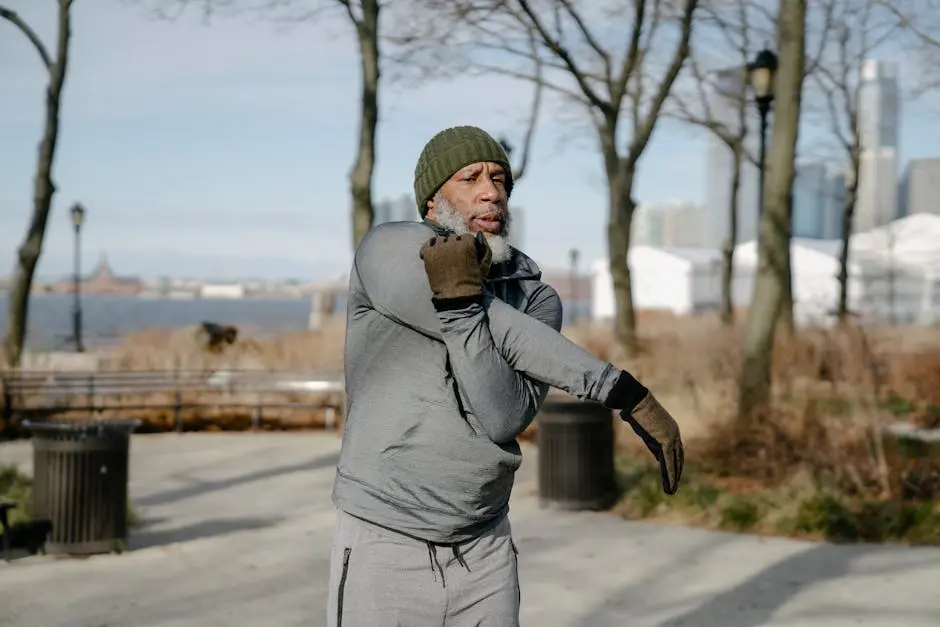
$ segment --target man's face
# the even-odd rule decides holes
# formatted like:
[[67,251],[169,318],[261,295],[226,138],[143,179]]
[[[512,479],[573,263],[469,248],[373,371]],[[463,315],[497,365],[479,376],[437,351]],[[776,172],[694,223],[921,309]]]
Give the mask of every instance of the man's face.
[[[470,233],[482,232],[486,237],[507,235],[509,226],[509,217],[506,185],[507,173],[501,165],[489,162],[480,162],[469,165],[455,173],[441,188],[433,200],[429,201],[428,218],[437,221],[450,209],[456,210]],[[441,207],[442,204],[450,207]]]

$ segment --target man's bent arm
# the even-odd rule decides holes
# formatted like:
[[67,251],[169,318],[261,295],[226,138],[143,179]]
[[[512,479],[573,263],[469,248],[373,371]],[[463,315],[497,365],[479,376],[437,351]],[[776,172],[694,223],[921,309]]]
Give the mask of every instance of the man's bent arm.
[[[397,223],[371,230],[357,250],[354,263],[353,289],[357,282],[377,311],[420,333],[440,341],[457,326],[464,329],[475,324],[488,327],[495,351],[515,370],[583,399],[603,401],[608,397],[620,373],[618,369],[592,355],[551,327],[495,298],[486,298],[483,306],[477,305],[464,311],[459,325],[448,316],[459,316],[461,312],[437,313],[431,301],[431,293],[418,249],[434,232],[422,224]],[[450,322],[442,324],[441,316]]]
[[[510,442],[525,430],[538,412],[549,390],[549,385],[518,372],[507,361],[501,353],[524,350],[517,346],[500,347],[494,340],[488,324],[487,307],[502,302],[488,296],[484,305],[474,304],[462,309],[440,312],[444,342],[447,347],[452,371],[464,399],[481,427],[492,441],[499,443]],[[544,285],[533,293],[525,314],[546,325],[556,332],[560,330],[562,321],[561,302],[554,290]]]

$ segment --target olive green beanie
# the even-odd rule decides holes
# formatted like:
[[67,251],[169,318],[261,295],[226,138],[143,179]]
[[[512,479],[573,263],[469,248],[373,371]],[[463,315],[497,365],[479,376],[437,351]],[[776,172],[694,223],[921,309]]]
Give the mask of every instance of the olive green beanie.
[[507,154],[500,143],[483,130],[472,126],[459,126],[443,130],[433,137],[425,146],[419,157],[414,173],[414,191],[419,213],[423,219],[427,212],[427,203],[447,180],[456,172],[468,165],[479,162],[494,162],[503,166],[507,173],[506,191],[510,195],[512,188],[511,168]]

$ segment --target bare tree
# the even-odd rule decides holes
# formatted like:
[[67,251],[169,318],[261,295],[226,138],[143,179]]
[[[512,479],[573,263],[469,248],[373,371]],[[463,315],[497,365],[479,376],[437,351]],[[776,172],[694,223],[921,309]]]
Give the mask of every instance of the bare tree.
[[[732,176],[729,182],[727,233],[722,246],[723,265],[721,319],[726,324],[733,324],[732,286],[735,243],[738,238],[738,226],[742,167],[760,167],[759,157],[746,141],[753,129],[753,111],[757,110],[750,95],[748,67],[757,53],[757,49],[772,40],[776,16],[764,0],[712,0],[702,5],[700,25],[693,40],[689,63],[691,76],[674,94],[669,115],[687,123],[706,129],[728,149],[731,159]],[[823,6],[811,28],[807,26],[807,41],[815,43],[806,56],[806,75],[811,75],[819,63],[830,27],[828,7]],[[784,330],[793,330],[792,271],[789,267],[781,322]]]
[[940,0],[906,0],[902,1],[874,0],[892,17],[897,27],[903,30],[907,36],[905,40],[911,44],[909,50],[920,56],[920,79],[913,89],[914,95],[937,91],[940,87]]
[[379,121],[379,94],[381,71],[380,20],[386,3],[379,0],[158,0],[156,7],[158,15],[166,19],[177,19],[192,5],[199,7],[206,21],[221,12],[234,15],[245,13],[258,15],[282,23],[295,23],[311,22],[326,17],[331,10],[338,10],[355,31],[359,50],[361,91],[356,159],[349,173],[351,204],[352,245],[355,249],[374,222],[374,208],[372,185],[376,161],[376,133]]
[[[566,0],[418,0],[433,19],[402,29],[397,42],[404,44],[425,43],[424,69],[432,65],[449,70],[460,67],[540,84],[567,105],[575,103],[586,118],[601,151],[608,190],[608,251],[616,304],[615,333],[618,347],[632,354],[638,347],[628,256],[632,218],[637,203],[633,196],[637,164],[650,140],[667,99],[689,53],[689,46],[698,0],[631,0],[627,41],[621,38],[625,4]],[[438,44],[429,50],[427,44],[436,40]]]
[[775,112],[764,187],[764,210],[759,227],[759,257],[752,301],[748,315],[743,347],[738,412],[739,419],[745,422],[762,417],[769,404],[771,391],[771,368],[775,330],[785,300],[790,262],[790,211],[805,70],[806,30],[806,0],[781,0],[777,23],[777,43],[779,65],[775,81]]
[[15,12],[0,4],[0,17],[21,32],[38,54],[41,62],[48,74],[48,81],[44,103],[45,109],[43,133],[39,143],[37,167],[34,179],[33,209],[25,237],[18,250],[14,274],[10,286],[8,306],[8,315],[3,344],[4,359],[8,368],[19,367],[27,330],[30,294],[36,267],[42,251],[48,218],[55,190],[52,172],[58,136],[60,105],[67,73],[71,32],[71,11],[74,0],[58,0],[58,23],[55,52],[51,53],[32,27]]
[[[387,44],[386,57],[391,82],[406,91],[433,83],[441,83],[460,75],[471,61],[467,54],[466,39],[473,41],[473,47],[486,47],[490,40],[473,40],[473,36],[481,32],[489,38],[499,29],[490,23],[500,15],[495,9],[501,0],[410,0],[400,1],[401,9],[391,16],[383,40]],[[524,124],[523,136],[516,142],[502,133],[498,140],[510,158],[517,153],[516,163],[511,166],[514,183],[518,183],[528,171],[529,160],[539,119],[544,105],[546,63],[538,53],[538,40],[532,32],[526,32],[525,52],[519,54],[529,62],[523,78],[532,83],[533,95]],[[488,71],[487,67],[480,65],[472,69]],[[507,46],[504,50],[516,50]]]
[[375,139],[379,116],[380,51],[379,34],[381,3],[377,0],[335,0],[343,6],[356,31],[360,52],[361,80],[361,107],[356,161],[350,173],[350,188],[352,200],[353,249],[357,247],[374,222],[374,208],[372,196],[372,183],[376,160],[376,144]]
[[839,279],[840,290],[836,313],[840,323],[847,323],[850,315],[848,304],[850,242],[854,227],[855,210],[861,178],[862,130],[859,114],[860,74],[863,61],[873,55],[884,43],[900,34],[901,28],[882,7],[880,0],[824,0],[829,11],[832,28],[821,58],[811,78],[824,104],[825,117],[832,135],[847,163],[846,181],[842,212],[842,225]]
[[[733,0],[727,3],[706,2],[701,8],[700,26],[692,42],[692,49],[689,59],[690,77],[683,87],[675,90],[669,115],[682,121],[705,129],[727,148],[731,157],[731,177],[729,184],[727,232],[722,245],[722,281],[721,318],[725,325],[734,323],[732,292],[734,255],[738,235],[739,197],[742,167],[749,163],[757,165],[757,158],[750,153],[745,143],[748,136],[751,102],[748,96],[747,66],[754,51],[755,42],[767,36],[769,23],[774,19],[751,0]],[[721,100],[720,106],[716,106],[716,98]]]

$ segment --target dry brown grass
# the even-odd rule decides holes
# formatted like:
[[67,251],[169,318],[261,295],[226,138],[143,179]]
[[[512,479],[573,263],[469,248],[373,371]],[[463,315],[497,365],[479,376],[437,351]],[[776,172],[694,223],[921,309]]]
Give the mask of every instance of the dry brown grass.
[[[654,390],[680,422],[694,462],[715,474],[777,485],[800,473],[810,473],[817,482],[853,494],[881,497],[918,492],[922,495],[936,494],[936,488],[924,485],[925,479],[937,483],[936,461],[910,462],[901,457],[893,441],[883,436],[887,423],[906,419],[926,428],[940,424],[940,333],[931,328],[849,328],[799,330],[793,337],[778,337],[773,362],[774,393],[772,410],[767,419],[742,425],[734,420],[742,325],[726,329],[715,318],[675,319],[659,315],[643,324],[642,354],[622,364]],[[606,328],[584,327],[566,330],[566,334],[599,356],[609,359],[610,335]]]
[[266,336],[256,329],[240,328],[237,342],[216,353],[208,351],[203,346],[198,328],[169,329],[154,329],[127,335],[118,346],[108,353],[102,364],[102,369],[110,371],[178,370],[213,370],[220,369],[301,372],[342,372],[345,334],[345,320],[340,317],[327,318],[321,329]]

